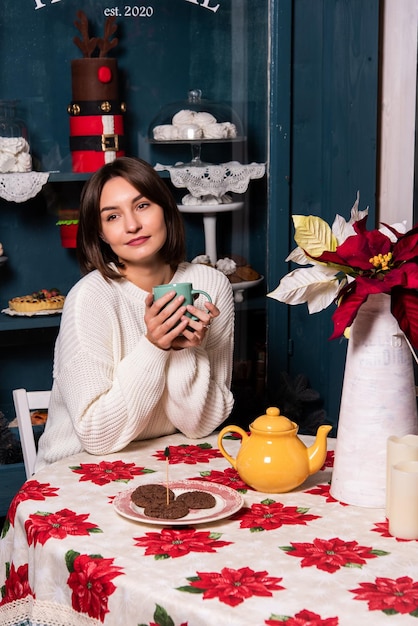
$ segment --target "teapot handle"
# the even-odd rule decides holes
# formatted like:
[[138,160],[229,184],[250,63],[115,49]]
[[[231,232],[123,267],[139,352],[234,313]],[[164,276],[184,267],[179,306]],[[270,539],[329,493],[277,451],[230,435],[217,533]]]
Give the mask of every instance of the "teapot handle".
[[225,449],[223,445],[223,441],[222,440],[225,434],[229,432],[236,433],[240,434],[242,437],[241,444],[248,438],[248,434],[244,430],[238,426],[229,425],[225,427],[219,432],[218,439],[217,444],[218,442],[218,447],[223,456],[227,459],[232,466],[236,469],[236,459],[229,454]]

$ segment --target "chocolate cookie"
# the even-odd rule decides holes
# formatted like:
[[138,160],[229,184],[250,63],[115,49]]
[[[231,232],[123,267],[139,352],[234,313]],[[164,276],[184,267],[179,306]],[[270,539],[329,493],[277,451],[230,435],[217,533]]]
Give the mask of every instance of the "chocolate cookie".
[[177,502],[181,501],[185,503],[190,509],[205,509],[212,508],[216,505],[216,500],[213,495],[207,492],[199,491],[191,491],[189,492],[185,492],[177,496],[176,500]]
[[[159,484],[146,484],[138,487],[132,492],[131,497],[132,502],[137,506],[142,507],[156,503],[167,503],[167,490],[166,486]],[[174,492],[169,489],[168,492],[170,502],[174,500],[175,496]]]
[[166,502],[157,502],[150,504],[144,508],[144,516],[160,519],[178,519],[186,516],[189,512],[189,507],[183,502],[176,499],[176,500],[171,501],[167,506]]

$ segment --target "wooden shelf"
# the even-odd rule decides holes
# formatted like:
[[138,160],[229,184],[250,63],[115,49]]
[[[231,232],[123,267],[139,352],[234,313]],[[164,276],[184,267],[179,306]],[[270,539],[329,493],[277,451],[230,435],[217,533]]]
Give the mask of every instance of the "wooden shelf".
[[19,316],[9,316],[2,313],[0,316],[0,332],[7,331],[11,331],[28,330],[44,328],[59,327],[61,319],[61,315],[59,314],[47,316],[35,316],[31,317]]

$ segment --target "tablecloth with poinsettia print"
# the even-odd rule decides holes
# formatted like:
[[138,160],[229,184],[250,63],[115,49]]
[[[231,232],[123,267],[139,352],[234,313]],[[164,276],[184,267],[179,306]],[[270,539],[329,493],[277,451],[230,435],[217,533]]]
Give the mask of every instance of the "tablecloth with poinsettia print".
[[[101,457],[81,453],[41,470],[22,486],[11,504],[0,542],[0,623],[4,626],[30,625],[55,626],[215,626],[287,626],[418,625],[418,546],[416,541],[400,541],[390,536],[384,510],[349,506],[336,502],[329,493],[335,439],[328,439],[328,452],[324,467],[293,492],[282,494],[264,494],[248,488],[218,450],[216,434],[199,441],[176,435],[132,444],[122,452]],[[111,502],[120,491],[133,488],[146,481],[164,482],[168,472],[170,481],[190,479],[226,484],[244,495],[244,506],[228,518],[202,525],[162,526],[140,523],[119,516]],[[235,457],[241,441],[230,434],[224,446]],[[313,439],[302,438],[309,445]]]

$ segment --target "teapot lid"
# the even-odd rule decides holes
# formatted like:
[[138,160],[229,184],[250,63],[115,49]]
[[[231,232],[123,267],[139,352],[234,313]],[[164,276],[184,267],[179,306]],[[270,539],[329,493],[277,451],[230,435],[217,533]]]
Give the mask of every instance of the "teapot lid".
[[280,410],[276,407],[271,407],[266,410],[266,414],[259,417],[249,427],[259,431],[270,432],[285,432],[294,430],[298,426],[292,421],[284,416],[280,415]]

